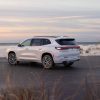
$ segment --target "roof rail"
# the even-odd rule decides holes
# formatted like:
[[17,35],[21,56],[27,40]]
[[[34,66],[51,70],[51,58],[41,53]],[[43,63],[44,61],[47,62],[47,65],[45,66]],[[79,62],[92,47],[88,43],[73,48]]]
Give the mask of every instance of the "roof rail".
[[56,38],[60,36],[33,36],[36,37],[47,37]]
[[69,37],[67,36],[58,36],[61,37]]
[[33,36],[36,37],[50,37],[54,38],[61,37],[69,37],[67,36]]

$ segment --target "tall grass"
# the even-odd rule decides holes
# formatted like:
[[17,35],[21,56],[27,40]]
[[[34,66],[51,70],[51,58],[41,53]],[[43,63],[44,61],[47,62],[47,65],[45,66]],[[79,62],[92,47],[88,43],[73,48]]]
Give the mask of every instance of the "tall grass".
[[[13,88],[9,87],[11,88],[2,89],[0,92],[0,100],[76,100],[76,98],[81,94],[79,93],[83,90],[84,86],[84,80],[81,81],[80,85],[73,94],[68,96],[64,95],[64,91],[62,90],[60,82],[59,81],[61,80],[56,80],[58,81],[54,82],[54,84],[52,88],[50,88],[50,90],[46,88],[45,83],[43,81],[39,84],[41,84],[39,89],[33,88]],[[95,97],[92,90],[90,89],[92,88],[89,88],[88,84],[86,88],[87,89],[86,91],[86,95],[83,96],[84,100],[98,100],[93,98],[95,98]]]
[[[67,97],[65,91],[63,91],[62,82],[63,77],[62,76],[57,79],[53,82],[52,87],[48,88],[45,81],[42,76],[42,71],[41,74],[37,74],[36,72],[35,77],[38,80],[39,84],[38,88],[35,87],[35,83],[33,81],[31,84],[30,88],[25,87],[23,88],[17,87],[13,87],[13,85],[11,77],[13,73],[11,70],[8,70],[6,74],[6,86],[8,86],[4,89],[1,89],[0,92],[0,100],[81,100],[79,96],[80,96],[81,92],[83,91],[84,95],[83,93],[82,99],[83,98],[82,100],[100,100],[99,93],[99,91],[98,91],[100,88],[99,89],[96,85],[95,72],[94,73],[92,65],[87,62],[89,62],[87,58],[85,58],[85,60],[88,66],[88,72],[87,72],[85,77],[81,80],[78,87],[76,87],[76,89],[71,95],[67,95]],[[91,85],[89,81],[90,79],[93,83]],[[92,74],[90,78],[90,73]],[[67,84],[66,85],[67,87]],[[77,99],[78,98],[80,99]]]

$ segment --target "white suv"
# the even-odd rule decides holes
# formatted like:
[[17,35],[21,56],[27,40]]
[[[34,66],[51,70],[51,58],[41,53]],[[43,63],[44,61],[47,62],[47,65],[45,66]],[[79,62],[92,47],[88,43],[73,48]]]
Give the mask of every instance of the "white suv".
[[63,64],[66,66],[71,66],[74,62],[79,60],[80,58],[80,48],[76,43],[74,38],[72,38],[61,36],[36,36],[30,39],[28,39],[21,43],[17,46],[13,47],[7,49],[7,57],[9,64],[14,65],[18,63],[20,61],[32,61],[42,63],[42,64],[44,67],[45,68],[50,68],[54,66],[54,64],[62,63]]

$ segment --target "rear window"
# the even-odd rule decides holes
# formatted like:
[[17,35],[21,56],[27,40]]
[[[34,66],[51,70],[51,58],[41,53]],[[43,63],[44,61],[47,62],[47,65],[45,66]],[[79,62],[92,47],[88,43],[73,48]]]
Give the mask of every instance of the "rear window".
[[56,42],[61,45],[76,45],[75,39],[57,39]]

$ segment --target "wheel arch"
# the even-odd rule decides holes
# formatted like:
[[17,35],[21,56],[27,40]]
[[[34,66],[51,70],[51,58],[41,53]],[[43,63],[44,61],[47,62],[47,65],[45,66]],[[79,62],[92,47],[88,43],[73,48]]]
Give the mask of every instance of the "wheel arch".
[[13,53],[17,54],[13,51],[9,51],[7,55],[7,59],[9,55],[11,53]]
[[9,50],[8,55],[11,53],[15,53],[16,54],[14,51],[10,51]]
[[52,58],[53,60],[53,55],[50,53],[46,52],[42,54],[41,59],[42,61],[43,56],[48,55],[50,55]]

